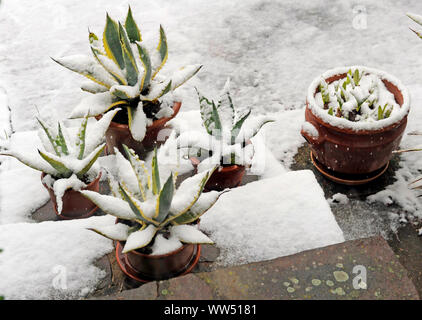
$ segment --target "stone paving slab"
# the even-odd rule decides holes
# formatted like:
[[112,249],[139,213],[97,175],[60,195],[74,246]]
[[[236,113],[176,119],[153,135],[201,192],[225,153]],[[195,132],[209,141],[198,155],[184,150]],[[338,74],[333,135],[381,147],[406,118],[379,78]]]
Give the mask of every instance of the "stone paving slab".
[[[210,272],[193,273],[185,276],[164,281],[149,283],[138,288],[103,297],[100,299],[117,299],[121,300],[144,299],[158,299],[181,300],[206,299],[317,299],[419,299],[418,292],[394,253],[385,240],[381,236],[351,241],[268,261],[221,269]],[[353,274],[353,268],[359,265],[364,266],[367,272],[366,285],[359,281],[360,287],[353,288],[353,279],[361,273]]]

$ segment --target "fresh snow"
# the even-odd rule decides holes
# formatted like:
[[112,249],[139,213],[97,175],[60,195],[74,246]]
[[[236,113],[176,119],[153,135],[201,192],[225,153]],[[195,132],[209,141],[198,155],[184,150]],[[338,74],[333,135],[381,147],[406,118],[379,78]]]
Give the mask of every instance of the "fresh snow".
[[347,196],[347,195],[341,193],[337,193],[333,195],[331,199],[328,199],[328,202],[331,204],[346,204],[350,201],[349,200]]
[[233,265],[270,259],[345,241],[343,234],[337,223],[325,198],[322,190],[311,171],[305,170],[285,173],[273,178],[250,183],[244,186],[236,188],[222,195],[215,205],[201,218],[201,230],[205,231],[222,251],[219,258],[219,262],[224,265]]
[[82,298],[93,291],[100,280],[105,276],[105,272],[92,263],[113,250],[113,242],[87,229],[96,226],[107,225],[113,223],[114,219],[111,215],[80,220],[47,222],[39,223],[24,223],[0,225],[0,246],[3,250],[0,256],[0,292],[8,299],[75,299]]

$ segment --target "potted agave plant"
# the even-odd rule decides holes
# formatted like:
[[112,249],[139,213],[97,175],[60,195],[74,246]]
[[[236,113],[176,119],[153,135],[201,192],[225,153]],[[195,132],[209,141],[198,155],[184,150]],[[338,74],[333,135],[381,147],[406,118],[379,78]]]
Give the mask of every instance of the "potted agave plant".
[[347,184],[359,184],[368,182],[375,179],[386,170],[392,153],[399,145],[407,123],[407,117],[409,110],[409,95],[407,89],[394,77],[384,72],[374,69],[360,66],[339,68],[328,71],[313,81],[308,90],[305,118],[301,133],[310,145],[312,161],[320,172],[329,178],[337,182]]
[[70,136],[67,129],[59,122],[56,128],[38,118],[40,126],[39,134],[44,150],[38,150],[40,160],[36,155],[14,150],[1,151],[0,155],[11,156],[28,166],[42,172],[41,179],[44,186],[48,191],[56,213],[60,219],[76,219],[85,218],[93,215],[97,208],[95,204],[81,195],[78,191],[82,189],[87,190],[99,191],[99,182],[102,174],[96,161],[105,148],[104,135],[111,120],[118,111],[117,109],[107,113],[98,121],[88,128],[88,117],[84,118],[75,138]]
[[156,49],[152,53],[143,45],[141,34],[129,7],[128,13],[124,24],[115,21],[107,14],[102,43],[94,33],[89,32],[89,40],[92,53],[92,57],[77,55],[53,59],[59,64],[93,81],[82,85],[82,90],[94,94],[84,99],[72,112],[71,118],[78,118],[87,115],[99,117],[107,111],[117,107],[122,109],[114,118],[106,135],[107,143],[107,150],[112,154],[115,146],[123,153],[122,144],[125,144],[140,154],[144,155],[146,151],[151,151],[156,144],[158,132],[165,126],[166,122],[175,117],[181,106],[181,102],[163,100],[163,96],[179,87],[199,71],[202,65],[190,65],[180,69],[169,78],[160,77],[159,72],[167,61],[168,53],[168,48],[166,35],[162,26],[160,26],[160,39]]
[[230,92],[230,81],[228,78],[217,102],[207,98],[197,90],[199,101],[202,120],[202,125],[205,131],[200,133],[184,132],[177,139],[177,146],[182,149],[187,148],[191,161],[194,166],[196,171],[201,172],[208,169],[211,166],[218,166],[211,176],[205,187],[205,191],[214,190],[220,191],[228,188],[232,188],[237,186],[241,183],[246,167],[250,165],[251,160],[254,153],[253,146],[250,140],[257,134],[263,125],[274,120],[263,117],[252,126],[246,126],[244,123],[251,113],[250,109],[246,112],[242,114],[236,112]]
[[171,173],[162,180],[157,161],[156,148],[152,161],[152,173],[148,172],[143,162],[133,150],[124,145],[123,148],[126,154],[126,158],[115,148],[117,174],[109,174],[109,182],[112,195],[102,195],[93,191],[83,190],[79,192],[92,201],[105,212],[118,218],[115,225],[97,227],[92,230],[108,238],[117,241],[116,250],[117,260],[122,270],[127,276],[140,282],[164,279],[189,272],[197,264],[200,254],[200,243],[213,243],[208,237],[198,230],[198,219],[203,214],[216,202],[221,193],[217,192],[202,194],[203,189],[213,169],[206,171],[184,180],[176,191],[176,176]]

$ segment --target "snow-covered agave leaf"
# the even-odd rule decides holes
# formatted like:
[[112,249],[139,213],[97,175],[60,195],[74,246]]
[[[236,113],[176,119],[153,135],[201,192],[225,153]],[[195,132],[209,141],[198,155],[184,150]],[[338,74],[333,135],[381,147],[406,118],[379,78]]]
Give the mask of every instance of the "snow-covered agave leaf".
[[171,173],[160,192],[158,197],[157,200],[156,212],[153,218],[160,223],[166,219],[169,213],[169,209],[170,209],[174,193],[174,183],[173,174]]
[[123,54],[119,34],[119,29],[117,23],[109,17],[107,13],[106,19],[106,23],[105,28],[103,34],[103,45],[107,55],[110,58],[123,70],[125,66],[123,58]]
[[125,22],[125,27],[128,37],[132,43],[136,42],[137,41],[142,41],[142,39],[140,31],[133,17],[132,12],[130,6],[129,7],[127,15]]
[[132,194],[136,197],[141,196],[142,198],[142,193],[139,186],[137,178],[133,171],[131,164],[120,152],[116,147],[115,150],[115,166],[118,179],[130,192]]
[[92,94],[94,94],[106,92],[109,90],[108,88],[98,84],[94,82],[88,82],[88,81],[81,84],[81,88],[83,91],[88,92]]
[[123,249],[122,253],[126,253],[134,250],[142,248],[148,245],[152,240],[156,234],[156,233],[158,229],[154,226],[149,224],[146,228],[138,231],[132,232],[128,237],[126,241],[126,243]]
[[147,49],[141,44],[140,43],[136,43],[138,50],[140,60],[144,68],[144,72],[142,78],[140,89],[141,94],[145,89],[149,87],[151,79],[152,73],[152,68],[150,56]]
[[81,169],[77,172],[77,176],[81,178],[82,176],[86,174],[93,165],[98,158],[103,152],[106,144],[104,142],[103,144],[99,146],[95,149],[86,157],[82,160],[80,161],[80,165]]
[[262,117],[256,120],[250,125],[246,127],[244,126],[240,132],[237,136],[235,142],[237,143],[241,143],[246,142],[250,139],[254,137],[265,124],[270,122],[274,122],[274,120],[267,117]]
[[202,193],[200,197],[189,210],[185,213],[172,220],[172,224],[179,225],[187,224],[191,223],[195,221],[214,205],[222,193],[223,192],[211,191],[212,192]]
[[33,154],[15,151],[3,151],[5,152],[0,152],[0,155],[5,156],[10,156],[15,158],[21,162],[22,163],[33,169],[49,174],[56,177],[59,175],[59,172],[50,165],[40,159],[35,158]]
[[75,145],[78,150],[78,156],[77,156],[79,160],[83,159],[83,156],[85,151],[86,131],[87,124],[88,120],[88,116],[87,116],[82,120],[81,125],[78,131],[77,138]]
[[98,226],[94,228],[87,229],[95,232],[109,239],[117,241],[123,241],[127,240],[129,233],[129,229],[130,227],[122,223],[118,223],[113,225],[107,226]]
[[131,86],[125,85],[116,85],[110,88],[110,91],[112,94],[120,99],[123,99],[128,100],[133,99],[139,96],[140,95],[140,91],[141,81],[138,81],[135,85]]
[[[85,117],[88,113],[89,116],[96,116],[104,113],[116,105],[121,105],[127,102],[115,101],[115,97],[109,92],[101,93],[90,95],[82,100],[73,110],[70,116],[72,119]],[[118,104],[114,104],[115,102]]]
[[235,115],[235,112],[232,100],[230,93],[230,79],[228,78],[221,93],[220,92],[220,97],[217,105],[217,109],[220,120],[223,128],[230,130],[232,129]]
[[149,174],[145,167],[144,162],[140,160],[138,155],[136,155],[134,151],[123,144],[123,148],[125,152],[127,158],[135,174],[141,194],[144,202],[147,198],[149,189],[150,189],[151,185]]
[[123,54],[123,58],[125,65],[126,76],[128,83],[128,85],[132,86],[136,84],[138,80],[138,69],[132,49],[130,45],[129,39],[124,28],[119,21],[119,33],[121,41],[121,46]]
[[112,174],[108,173],[108,180],[107,178],[108,183],[111,193],[114,197],[119,198],[123,200],[125,199],[119,188],[119,185],[117,179],[114,178]]
[[117,108],[112,110],[111,110],[104,114],[99,121],[97,121],[91,125],[86,129],[87,133],[84,138],[84,150],[85,154],[89,154],[100,144],[105,141],[105,134],[114,116],[122,109]]
[[61,154],[68,155],[69,155],[69,149],[67,145],[66,140],[64,136],[61,124],[60,125],[60,121],[58,124],[58,134],[56,138],[56,144]]
[[214,170],[214,169],[206,171],[197,174],[183,181],[177,190],[173,198],[170,209],[172,216],[168,218],[168,222],[187,212],[195,203],[199,198],[208,179]]
[[422,16],[420,15],[413,14],[409,13],[407,13],[407,16],[411,19],[417,23],[422,26]]
[[151,218],[155,211],[155,206],[151,204],[155,200],[153,199],[145,202],[141,202],[137,200],[123,184],[119,184],[119,188],[125,199],[125,200],[129,205],[131,209],[138,219],[148,224],[153,224],[158,226],[158,223]]
[[251,113],[251,109],[249,109],[248,112],[247,112],[241,116],[239,118],[234,125],[232,129],[231,136],[232,134],[232,142],[233,144],[236,140],[236,138],[241,130],[243,124],[247,118],[248,118]]
[[164,95],[171,91],[172,85],[172,80],[168,80],[163,82],[151,84],[150,90],[148,94],[146,95],[141,95],[141,100],[150,101],[155,101]]
[[[51,148],[45,143],[43,142],[43,145],[45,149],[49,152],[53,151],[57,154],[56,155],[60,156],[60,153],[58,148],[56,144],[55,138],[53,136],[53,128],[52,128],[46,123],[41,120],[42,119],[37,118],[37,120],[41,127],[45,135],[48,139],[50,143]],[[41,141],[45,141],[44,140],[42,137],[41,140]]]
[[198,64],[194,64],[196,65],[189,65],[181,68],[172,75],[171,80],[172,85],[170,90],[174,90],[186,82],[198,72],[202,67],[202,65]]
[[126,201],[112,196],[99,194],[100,193],[92,191],[86,190],[78,191],[83,194],[87,198],[100,208],[106,213],[125,220],[132,220],[137,219],[137,217],[132,210],[129,205]]
[[157,51],[159,59],[158,65],[154,67],[152,79],[156,78],[155,77],[162,68],[166,62],[168,57],[168,48],[166,34],[161,24],[160,27],[160,36],[159,43],[157,47]]
[[154,155],[152,161],[152,188],[153,194],[158,195],[160,190],[161,190],[161,183],[160,179],[158,163],[157,158],[157,149],[154,150]]
[[145,113],[143,110],[142,106],[142,102],[141,100],[136,108],[129,107],[127,108],[128,112],[128,122],[129,128],[133,138],[138,141],[141,142],[144,138],[146,133],[147,125],[147,118]]
[[115,79],[95,60],[90,57],[83,55],[74,55],[60,58],[51,58],[56,62],[66,68],[70,70],[80,74],[102,86],[109,88],[117,83]]
[[123,85],[127,85],[127,81],[125,76],[123,72],[115,62],[107,56],[105,55],[99,54],[98,50],[97,50],[91,46],[92,53],[99,64],[115,79],[117,83]]
[[214,101],[207,98],[196,89],[198,95],[200,106],[200,112],[203,124],[207,132],[211,135],[218,130],[221,130],[221,124],[216,107]]
[[50,164],[52,168],[53,168],[58,172],[60,176],[67,177],[68,177],[72,174],[72,170],[68,168],[58,156],[51,154],[47,152],[43,152],[39,150],[38,151],[38,152],[42,158]]
[[213,244],[213,241],[210,239],[195,226],[189,225],[179,225],[175,226],[170,227],[170,233],[181,241],[185,243],[202,244]]

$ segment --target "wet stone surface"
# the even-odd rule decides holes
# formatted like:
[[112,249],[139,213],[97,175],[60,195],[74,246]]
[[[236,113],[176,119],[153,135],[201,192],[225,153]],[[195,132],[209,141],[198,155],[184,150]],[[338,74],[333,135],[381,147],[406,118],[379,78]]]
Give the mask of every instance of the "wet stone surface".
[[[127,291],[104,297],[102,299],[143,299],[147,298],[160,299],[182,299],[186,300],[199,299],[420,299],[412,282],[407,276],[407,272],[397,259],[394,253],[382,237],[373,238],[351,241],[329,247],[303,252],[298,254],[269,261],[221,269],[210,272],[193,273],[177,278],[147,284],[136,289]],[[366,277],[362,277],[362,269],[356,269],[356,265],[365,268]]]

